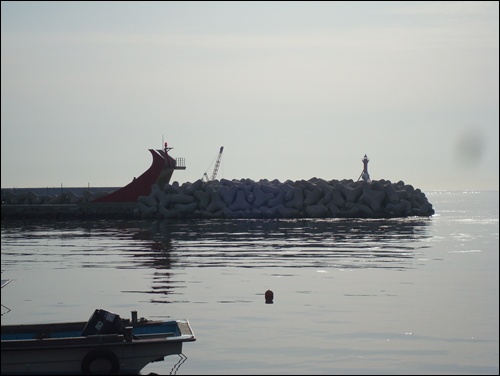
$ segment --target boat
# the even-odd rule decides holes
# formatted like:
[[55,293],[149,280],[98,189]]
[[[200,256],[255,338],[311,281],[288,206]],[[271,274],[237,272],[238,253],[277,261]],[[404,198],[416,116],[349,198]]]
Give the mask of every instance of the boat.
[[113,203],[136,202],[140,196],[147,196],[151,193],[153,184],[157,184],[161,190],[170,182],[174,170],[186,170],[184,158],[172,158],[168,153],[172,148],[165,143],[163,149],[149,149],[153,159],[151,166],[141,175],[125,186],[105,196],[91,201],[94,203]]
[[26,188],[2,189],[2,206],[1,215],[2,219],[7,218],[29,219],[64,218],[87,219],[104,218],[136,219],[138,214],[136,212],[140,196],[147,197],[153,192],[153,188],[157,188],[161,191],[169,184],[175,170],[186,170],[185,158],[173,158],[169,153],[173,148],[168,146],[165,141],[163,149],[149,149],[153,159],[149,168],[137,177],[133,177],[131,182],[120,188],[105,188],[105,192],[90,192],[90,188],[66,188],[67,192],[63,192],[63,188],[31,189]]
[[11,282],[11,279],[2,279],[1,282],[1,288],[5,287],[5,286]]
[[183,343],[197,340],[187,319],[167,320],[148,320],[143,318],[137,319],[137,311],[132,311],[132,319],[124,319],[114,313],[97,308],[87,322],[9,325],[2,325],[1,334],[1,375],[37,375],[48,374],[53,375],[100,374],[139,374],[142,369],[150,363],[164,360],[165,356],[177,354],[183,356],[182,351]]

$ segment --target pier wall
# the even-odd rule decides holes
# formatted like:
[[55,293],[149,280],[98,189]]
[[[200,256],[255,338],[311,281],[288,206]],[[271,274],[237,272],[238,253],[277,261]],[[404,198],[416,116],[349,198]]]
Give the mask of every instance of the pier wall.
[[2,218],[38,218],[42,217],[71,218],[128,218],[151,219],[218,218],[386,218],[416,216],[431,216],[435,213],[432,205],[421,190],[401,181],[394,183],[387,180],[380,180],[371,182],[347,180],[328,180],[313,178],[308,180],[290,181],[264,180],[254,181],[250,179],[232,180],[223,179],[206,182],[200,179],[193,183],[188,182],[181,185],[177,182],[167,185],[161,190],[157,184],[152,186],[151,193],[147,196],[139,196],[137,202],[123,203],[99,203],[91,202],[96,194],[71,195],[67,193],[52,197],[42,199],[32,192],[24,192],[22,196],[2,191]]

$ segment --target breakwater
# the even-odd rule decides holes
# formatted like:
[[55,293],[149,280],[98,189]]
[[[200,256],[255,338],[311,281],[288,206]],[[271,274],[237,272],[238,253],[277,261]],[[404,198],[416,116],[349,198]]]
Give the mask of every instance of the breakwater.
[[231,180],[223,179],[206,182],[200,179],[194,182],[168,184],[162,189],[157,185],[153,185],[149,196],[140,196],[137,202],[105,204],[91,202],[98,197],[102,197],[102,192],[78,195],[65,193],[42,201],[33,192],[23,193],[23,197],[12,193],[2,191],[2,218],[11,217],[26,218],[35,217],[115,218],[169,219],[186,218],[357,218],[386,218],[416,216],[430,216],[434,214],[434,209],[421,190],[401,181],[394,183],[387,180],[379,180],[370,182],[347,180],[328,180],[313,178],[308,180],[284,181],[263,179],[256,182],[250,179]]

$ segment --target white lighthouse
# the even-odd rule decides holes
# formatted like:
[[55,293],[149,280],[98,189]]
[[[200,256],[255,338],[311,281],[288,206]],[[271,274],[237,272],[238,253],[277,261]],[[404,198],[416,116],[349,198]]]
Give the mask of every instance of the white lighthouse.
[[363,170],[359,178],[358,177],[358,181],[361,179],[366,182],[371,182],[371,180],[368,171],[368,165],[369,159],[366,154],[365,154],[362,160],[361,160],[363,163]]

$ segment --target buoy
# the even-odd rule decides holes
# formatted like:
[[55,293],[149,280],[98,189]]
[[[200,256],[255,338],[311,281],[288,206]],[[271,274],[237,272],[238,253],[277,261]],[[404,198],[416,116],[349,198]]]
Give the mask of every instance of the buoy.
[[273,291],[269,290],[268,289],[265,293],[265,303],[268,304],[273,304],[274,295]]

